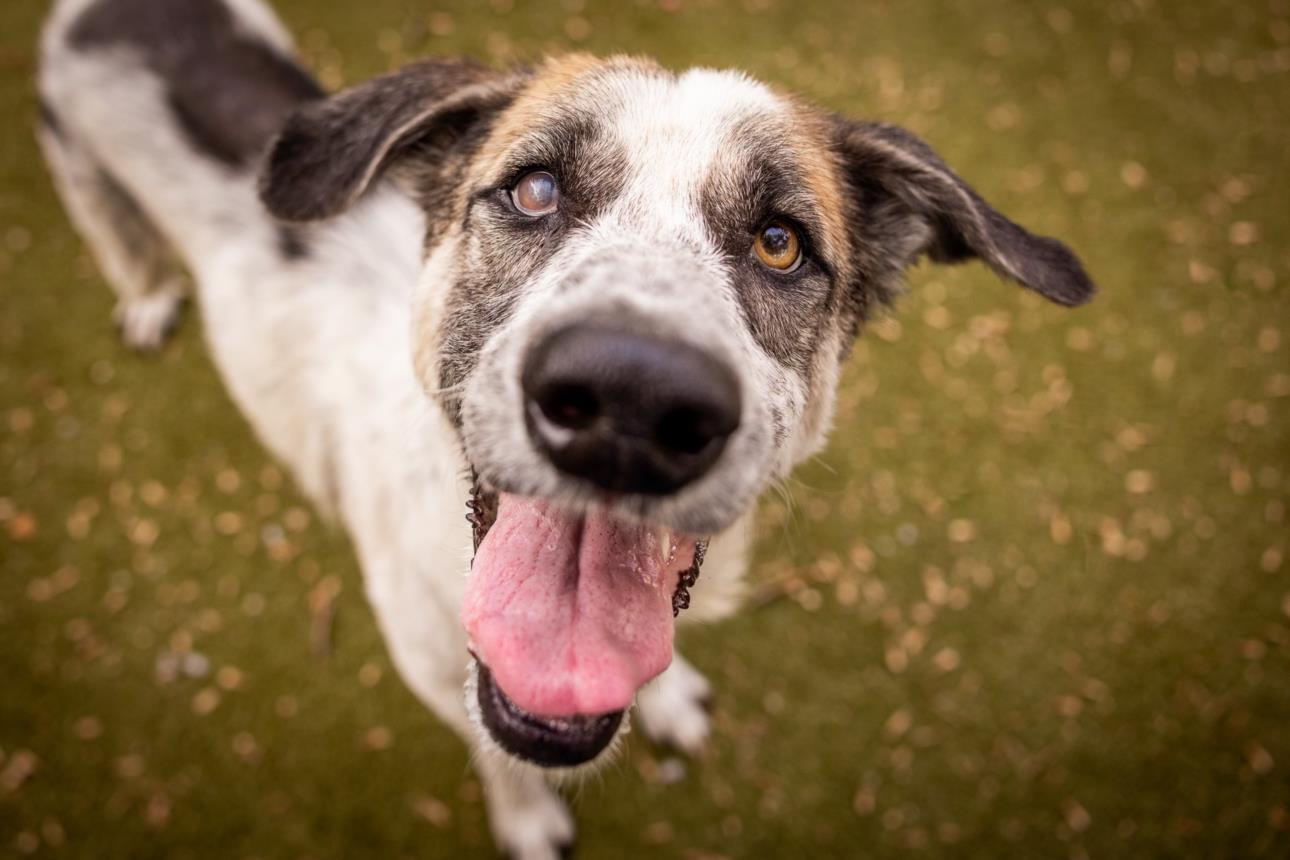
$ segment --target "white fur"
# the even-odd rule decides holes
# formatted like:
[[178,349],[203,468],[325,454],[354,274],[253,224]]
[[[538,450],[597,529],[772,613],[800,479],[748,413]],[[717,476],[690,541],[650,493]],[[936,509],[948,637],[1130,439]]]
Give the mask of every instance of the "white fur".
[[711,725],[705,706],[711,695],[711,684],[687,661],[677,654],[668,671],[640,690],[637,700],[638,716],[643,730],[653,741],[671,745],[692,756],[701,755],[706,749],[711,730]]

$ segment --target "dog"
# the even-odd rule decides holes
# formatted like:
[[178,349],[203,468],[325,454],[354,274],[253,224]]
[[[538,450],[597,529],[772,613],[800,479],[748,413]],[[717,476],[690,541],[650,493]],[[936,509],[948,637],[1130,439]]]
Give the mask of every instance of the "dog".
[[428,59],[329,96],[297,62],[289,32],[259,0],[57,0],[42,36],[40,140],[60,196],[119,300],[115,316],[127,345],[155,350],[176,321],[190,275],[214,360],[237,405],[315,503],[347,527],[362,566],[366,592],[399,673],[414,693],[474,748],[496,843],[519,858],[555,857],[575,831],[556,782],[606,760],[634,717],[649,737],[694,753],[706,743],[708,682],[673,650],[674,620],[716,620],[736,609],[756,498],[825,442],[841,366],[865,322],[896,295],[903,272],[922,258],[949,264],[971,259],[1063,306],[1087,302],[1095,288],[1078,259],[1059,241],[1034,235],[1000,214],[910,131],[833,115],[736,72],[699,69],[674,74],[646,59],[573,55],[505,71],[458,59]]

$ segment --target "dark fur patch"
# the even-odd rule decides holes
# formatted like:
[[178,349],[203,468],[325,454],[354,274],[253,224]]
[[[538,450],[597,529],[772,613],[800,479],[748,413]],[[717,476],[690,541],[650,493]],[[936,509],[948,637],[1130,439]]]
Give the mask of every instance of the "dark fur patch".
[[279,252],[286,261],[296,261],[306,258],[310,252],[303,230],[296,226],[285,224],[279,224],[277,234],[277,244]]
[[165,81],[169,103],[178,124],[198,152],[231,167],[247,166],[261,153],[292,108],[302,102],[323,97],[322,88],[292,60],[240,29],[228,7],[220,0],[98,0],[79,17],[68,34],[72,45],[84,50],[123,45],[137,49],[149,67]]
[[485,274],[469,274],[454,283],[448,300],[440,348],[440,384],[445,392],[441,404],[450,423],[459,430],[462,422],[462,393],[459,387],[478,363],[480,354],[493,331],[511,319],[524,282],[521,278],[508,278],[498,281]]
[[441,240],[452,225],[461,223],[469,203],[463,200],[473,158],[485,141],[491,129],[494,117],[491,113],[479,117],[451,138],[445,136],[408,147],[406,154],[394,171],[411,188],[425,216],[425,233],[423,244],[427,252]]
[[439,59],[415,64],[348,89],[329,99],[305,105],[291,115],[271,149],[261,183],[261,197],[271,212],[286,220],[314,220],[332,216],[349,206],[379,174],[414,150],[426,154],[451,152],[457,142],[468,136],[471,127],[511,101],[517,78],[506,77],[471,61]]
[[851,188],[853,239],[862,287],[887,298],[902,272],[925,254],[936,262],[954,263],[978,257],[1003,278],[1015,281],[1057,303],[1073,307],[1091,300],[1096,289],[1077,257],[1058,240],[1031,234],[996,210],[955,174],[927,144],[903,128],[882,124],[837,119],[837,145]]
[[[820,238],[823,231],[819,201],[811,199],[805,178],[790,148],[771,129],[750,120],[730,136],[739,148],[707,178],[701,193],[701,208],[710,231],[727,260],[743,314],[755,338],[768,354],[798,372],[806,374],[831,308],[832,275],[839,262],[825,258]],[[791,222],[803,243],[804,263],[792,273],[773,272],[758,262],[752,250],[758,232],[775,218]]]
[[626,154],[618,144],[612,142],[595,116],[579,110],[562,111],[554,106],[541,125],[512,142],[505,153],[497,176],[489,177],[494,182],[512,184],[532,169],[545,169],[556,175],[560,189],[560,218],[569,226],[590,222],[621,194],[627,169]]
[[63,139],[65,135],[64,129],[56,113],[50,105],[43,98],[38,101],[39,116],[41,125],[57,138]]
[[152,283],[163,277],[170,264],[165,251],[165,242],[135,197],[107,171],[96,167],[90,181],[94,184],[90,192],[105,211],[104,220],[109,226],[121,251],[145,272],[147,282]]

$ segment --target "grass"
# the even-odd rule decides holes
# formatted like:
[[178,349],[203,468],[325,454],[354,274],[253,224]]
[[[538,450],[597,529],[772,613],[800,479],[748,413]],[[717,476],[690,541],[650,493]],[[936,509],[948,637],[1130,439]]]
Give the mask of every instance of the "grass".
[[[499,62],[571,48],[656,54],[666,63],[736,66],[837,109],[912,126],[1004,211],[1077,247],[1104,289],[1094,306],[1067,313],[997,282],[981,267],[918,270],[897,313],[866,332],[848,368],[833,446],[799,472],[790,501],[767,498],[754,578],[785,594],[721,626],[685,633],[684,650],[717,684],[715,749],[679,774],[668,753],[635,738],[621,764],[576,793],[583,856],[1282,857],[1290,855],[1290,603],[1286,510],[1290,487],[1290,223],[1285,182],[1290,173],[1290,5],[1283,0],[1061,4],[997,0],[968,4],[678,0],[647,2],[317,4],[281,2],[311,65],[333,87],[425,53],[472,52]],[[44,3],[10,0],[0,10],[0,510],[0,856],[453,857],[491,852],[477,783],[460,742],[414,701],[391,670],[344,537],[321,526],[250,435],[212,370],[193,317],[159,358],[136,358],[116,343],[109,295],[56,202],[32,141],[34,43]],[[310,651],[310,599],[339,588],[332,652],[322,659]],[[191,674],[165,679],[169,654],[196,654]]]

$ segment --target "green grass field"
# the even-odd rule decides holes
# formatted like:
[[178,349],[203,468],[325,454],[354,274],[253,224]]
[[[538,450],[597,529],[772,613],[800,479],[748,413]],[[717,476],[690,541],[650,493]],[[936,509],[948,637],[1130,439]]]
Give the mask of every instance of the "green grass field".
[[[990,199],[1023,223],[1072,243],[1103,288],[1094,305],[1068,313],[996,281],[982,266],[917,270],[897,312],[865,333],[848,368],[832,447],[798,473],[790,498],[763,501],[754,605],[731,623],[685,633],[681,647],[717,683],[715,744],[707,760],[683,764],[636,736],[620,763],[574,795],[582,857],[1290,857],[1290,255],[1290,4],[1287,0],[937,3],[752,0],[322,3],[280,2],[312,68],[335,87],[424,54],[471,52],[499,63],[572,48],[657,54],[668,65],[733,65],[837,109],[903,123],[923,134]],[[254,440],[217,381],[192,314],[160,357],[135,357],[115,340],[109,294],[55,199],[34,144],[33,72],[42,1],[6,0],[0,7],[0,839],[0,856],[292,858],[489,856],[480,789],[462,745],[401,687],[377,634],[345,536],[323,526]],[[311,607],[338,588],[329,654],[315,653]]]

